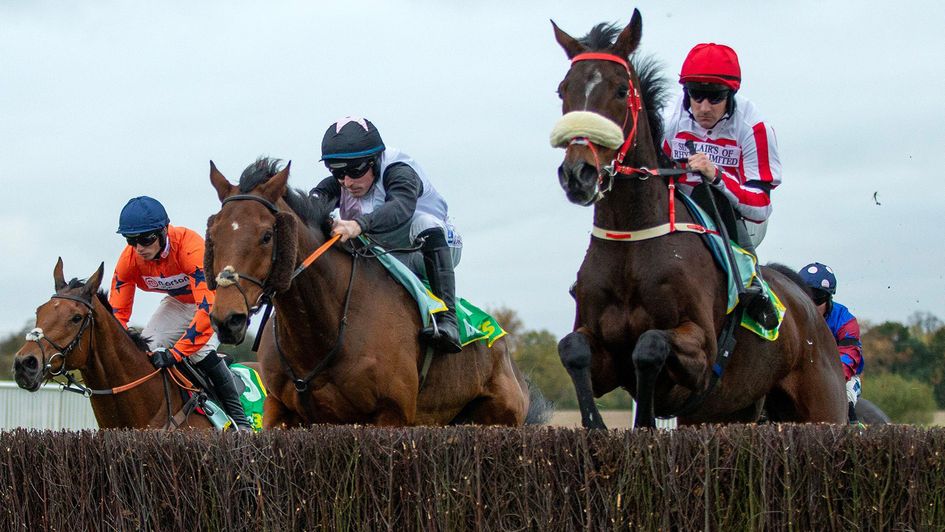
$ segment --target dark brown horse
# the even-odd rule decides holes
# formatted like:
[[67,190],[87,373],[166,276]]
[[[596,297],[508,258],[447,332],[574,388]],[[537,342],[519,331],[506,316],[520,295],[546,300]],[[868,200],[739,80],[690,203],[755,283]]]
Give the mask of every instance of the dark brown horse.
[[466,346],[461,353],[435,356],[422,389],[419,375],[424,358],[417,334],[421,325],[416,303],[377,261],[360,256],[353,248],[332,247],[294,278],[292,273],[307,255],[327,241],[322,227],[329,213],[319,211],[304,193],[287,188],[289,165],[278,172],[278,161],[260,159],[245,172],[239,186],[234,186],[211,164],[211,181],[222,203],[220,212],[208,219],[206,269],[209,280],[217,285],[211,320],[222,342],[242,342],[254,307],[271,294],[276,312],[262,334],[258,352],[262,376],[269,392],[264,405],[264,427],[289,427],[312,423],[358,423],[382,425],[440,425],[455,422],[520,425],[544,402],[531,401],[529,385],[510,358],[503,338],[489,348],[480,342]]
[[210,422],[204,415],[188,415],[192,409],[187,407],[176,382],[165,373],[157,373],[148,358],[146,341],[138,334],[127,332],[113,315],[104,292],[99,291],[103,273],[103,265],[85,282],[73,279],[67,283],[63,275],[63,264],[60,258],[54,269],[55,294],[36,310],[36,327],[29,333],[27,343],[14,355],[14,377],[19,386],[30,391],[37,391],[43,382],[75,370],[82,372],[83,384],[71,381],[70,388],[83,390],[89,397],[99,428],[213,428]]
[[[660,100],[665,89],[652,63],[638,71],[628,59],[640,42],[642,22],[637,10],[624,30],[600,24],[580,41],[554,26],[555,37],[573,63],[559,87],[564,116],[553,134],[553,142],[566,148],[566,156],[558,171],[560,183],[570,201],[582,205],[594,204],[594,226],[620,235],[663,226],[677,230],[654,238],[614,240],[592,237],[574,289],[577,307],[574,331],[561,340],[558,352],[575,385],[585,427],[604,427],[592,398],[623,386],[638,402],[636,426],[654,427],[655,417],[679,415],[680,423],[754,421],[763,405],[773,421],[842,422],[846,421],[843,379],[834,340],[803,290],[778,272],[765,268],[764,275],[787,309],[777,341],[766,341],[738,326],[735,349],[720,379],[713,379],[720,334],[726,322],[726,280],[699,234],[684,231],[694,220],[664,178],[646,169],[658,168],[657,147],[661,139]],[[667,226],[674,211],[675,226]]]

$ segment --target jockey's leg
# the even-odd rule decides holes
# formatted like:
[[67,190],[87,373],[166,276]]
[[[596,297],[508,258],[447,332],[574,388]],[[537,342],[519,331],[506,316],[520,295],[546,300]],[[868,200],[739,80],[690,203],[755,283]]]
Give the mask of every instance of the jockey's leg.
[[195,305],[183,303],[171,296],[166,296],[161,301],[142,331],[142,337],[146,339],[151,350],[161,347],[172,348],[184,333],[193,317],[196,309]]
[[447,310],[434,314],[437,332],[432,326],[424,329],[421,334],[425,337],[433,340],[440,352],[455,353],[461,351],[462,347],[460,342],[455,309],[455,279],[452,253],[443,228],[436,227],[419,232],[417,238],[420,242],[425,268],[432,292],[444,302]]
[[[754,320],[767,329],[773,329],[777,324],[777,315],[772,302],[765,292],[761,283],[763,279],[760,263],[755,269],[755,275],[750,286],[746,288],[744,292],[740,294],[740,303],[744,303],[746,313]],[[764,231],[754,233],[748,228],[746,220],[740,219],[736,222],[737,232],[736,238],[738,245],[753,255],[757,263],[756,243],[760,243],[760,239],[764,237]]]
[[859,397],[861,389],[861,382],[859,376],[854,375],[850,380],[846,381],[846,394],[848,402],[848,416],[850,424],[858,424],[859,420],[856,414],[855,407]]
[[207,377],[214,388],[215,392],[228,416],[233,420],[237,430],[253,430],[252,426],[246,417],[239,395],[238,389],[234,380],[236,378],[216,351],[212,351],[196,364]]

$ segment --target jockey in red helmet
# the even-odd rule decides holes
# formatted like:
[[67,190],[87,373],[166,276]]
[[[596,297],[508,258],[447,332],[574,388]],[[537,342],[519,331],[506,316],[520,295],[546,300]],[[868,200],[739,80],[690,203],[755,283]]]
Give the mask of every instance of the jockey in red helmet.
[[187,357],[207,375],[223,408],[239,429],[252,431],[252,426],[245,416],[233,375],[216,351],[219,342],[210,324],[209,313],[214,300],[214,292],[208,288],[203,270],[205,245],[202,237],[191,229],[170,225],[168,215],[159,201],[146,196],[130,199],[120,213],[118,231],[128,242],[116,263],[109,298],[115,318],[126,328],[131,317],[136,289],[166,294],[142,332],[152,350],[150,360],[156,368],[170,367]]
[[[735,234],[729,234],[744,249],[757,256],[755,249],[763,239],[771,209],[770,193],[781,183],[781,167],[774,130],[764,122],[752,103],[737,93],[741,85],[741,71],[736,52],[728,46],[712,43],[697,44],[690,52],[681,67],[679,82],[683,87],[683,93],[664,118],[665,129],[662,149],[667,156],[686,165],[694,171],[680,178],[679,187],[682,192],[691,195],[700,205],[710,194],[727,199],[718,209],[733,214]],[[757,287],[750,287],[746,310],[756,321],[767,326],[777,322],[772,305]],[[696,153],[691,155],[686,142],[694,143]]]

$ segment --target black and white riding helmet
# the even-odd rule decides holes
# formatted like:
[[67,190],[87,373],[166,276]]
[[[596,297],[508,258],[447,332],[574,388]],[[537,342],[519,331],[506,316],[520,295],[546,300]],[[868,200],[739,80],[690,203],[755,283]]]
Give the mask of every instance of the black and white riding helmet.
[[330,168],[342,167],[351,164],[358,164],[366,160],[374,159],[386,149],[379,132],[372,122],[362,117],[347,116],[330,125],[323,137],[321,147],[322,160]]

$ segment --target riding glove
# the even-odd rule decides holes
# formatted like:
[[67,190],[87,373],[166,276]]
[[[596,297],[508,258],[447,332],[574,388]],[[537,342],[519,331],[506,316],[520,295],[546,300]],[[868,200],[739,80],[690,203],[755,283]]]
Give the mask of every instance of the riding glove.
[[151,352],[150,359],[153,366],[158,369],[170,367],[177,363],[178,361],[174,354],[166,348],[161,347],[155,349]]

